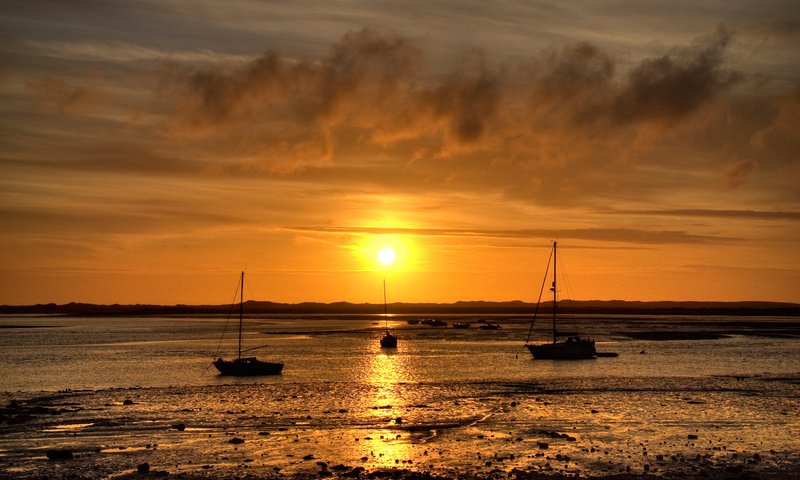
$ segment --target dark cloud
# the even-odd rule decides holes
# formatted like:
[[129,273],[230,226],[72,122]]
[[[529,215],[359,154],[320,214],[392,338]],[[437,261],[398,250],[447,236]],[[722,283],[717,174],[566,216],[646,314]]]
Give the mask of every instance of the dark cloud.
[[[491,130],[495,136],[502,136],[507,122],[512,122],[510,134],[515,135],[520,126],[535,126],[538,119],[552,125],[552,119],[537,117],[551,115],[555,106],[562,110],[561,117],[587,121],[608,119],[627,123],[650,119],[679,120],[698,108],[735,82],[737,75],[722,69],[723,53],[730,36],[723,30],[691,47],[654,59],[647,59],[631,70],[621,88],[612,84],[615,66],[611,56],[592,44],[583,42],[557,50],[546,51],[532,62],[518,62],[517,68],[510,68],[508,63],[491,64],[483,60],[473,61],[451,73],[437,78],[422,71],[422,50],[412,40],[391,34],[361,30],[349,33],[333,46],[330,54],[319,61],[287,59],[272,51],[234,71],[202,70],[191,73],[184,83],[183,102],[178,111],[185,124],[225,130],[233,127],[257,129],[269,127],[268,120],[301,124],[316,122],[318,128],[368,128],[380,131],[416,129],[415,136],[431,134],[431,128],[445,128],[440,134],[452,134],[452,140],[459,143],[472,143]],[[512,117],[498,115],[501,110]]]
[[628,122],[640,119],[659,119],[672,122],[679,120],[709,101],[742,78],[738,73],[723,70],[723,53],[730,40],[730,35],[723,29],[719,29],[715,34],[691,47],[657,58],[645,60],[629,72],[626,84],[615,101],[615,115],[618,120]]
[[789,165],[800,163],[800,85],[796,85],[792,91],[775,101],[767,119],[759,128],[748,137],[753,148],[753,153],[763,159],[762,163],[779,168]]
[[[741,75],[725,67],[725,52],[732,38],[722,28],[690,45],[638,63],[620,73],[613,55],[586,41],[548,50],[527,58],[489,58],[479,52],[469,54],[457,69],[437,74],[425,64],[424,41],[367,29],[349,32],[332,46],[327,56],[317,59],[286,58],[274,50],[235,68],[170,68],[170,89],[161,93],[170,133],[200,148],[214,149],[227,158],[215,171],[292,175],[304,175],[308,169],[325,168],[326,183],[362,181],[409,190],[432,184],[449,189],[491,189],[520,199],[567,204],[583,201],[587,195],[656,195],[658,179],[647,182],[635,175],[637,164],[654,163],[683,167],[684,151],[704,152],[703,169],[714,169],[729,187],[746,184],[753,169],[776,149],[788,151],[798,143],[792,136],[793,128],[769,117],[769,107],[750,108],[755,117],[731,101],[733,88]],[[629,170],[622,177],[613,175],[622,165]],[[751,103],[764,106],[769,99],[754,99]],[[791,113],[791,101],[785,101],[783,111]]]
[[537,89],[546,96],[554,96],[560,98],[566,98],[583,95],[585,91],[597,91],[608,87],[608,82],[612,80],[615,69],[615,65],[610,55],[597,47],[587,42],[582,42],[554,51],[546,52],[544,60],[536,66],[542,70],[536,75],[542,78],[538,81]]
[[460,71],[453,74],[418,98],[421,107],[430,109],[436,119],[444,118],[449,126],[449,130],[459,142],[467,143],[480,139],[488,125],[494,123],[494,116],[497,109],[501,93],[498,75],[488,69],[484,62],[480,61],[474,71]]
[[276,51],[268,51],[258,58],[232,71],[221,69],[207,69],[191,72],[185,82],[180,113],[192,124],[217,128],[225,128],[263,121],[262,116],[274,115],[299,122],[316,121],[338,116],[343,109],[359,106],[359,102],[376,101],[402,93],[397,91],[404,78],[410,74],[419,52],[409,40],[396,35],[361,30],[348,33],[332,47],[330,54],[321,60],[298,60],[282,57]]
[[748,178],[756,168],[754,162],[747,160],[741,160],[736,162],[727,169],[724,174],[725,181],[727,188],[735,188],[741,186]]
[[794,36],[800,34],[800,18],[785,18],[787,19],[777,20],[764,25],[764,30],[769,33],[779,35]]

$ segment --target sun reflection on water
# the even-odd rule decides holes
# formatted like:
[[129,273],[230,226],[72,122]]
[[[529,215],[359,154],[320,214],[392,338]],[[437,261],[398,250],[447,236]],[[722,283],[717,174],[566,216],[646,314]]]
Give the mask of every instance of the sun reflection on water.
[[409,362],[409,356],[396,351],[380,351],[371,355],[365,368],[363,382],[374,387],[366,390],[361,402],[368,409],[373,419],[370,423],[375,426],[384,425],[384,427],[367,430],[362,440],[353,447],[358,451],[354,453],[375,467],[404,466],[415,461],[414,446],[403,424],[409,420],[403,417],[408,410],[408,400],[401,396],[398,386],[403,383],[411,381],[413,377]]

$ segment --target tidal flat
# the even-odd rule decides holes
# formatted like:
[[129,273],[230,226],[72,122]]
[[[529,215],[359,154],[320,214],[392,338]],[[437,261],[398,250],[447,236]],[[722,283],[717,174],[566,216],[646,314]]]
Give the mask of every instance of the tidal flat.
[[[559,479],[563,478],[764,479],[800,478],[800,340],[794,318],[577,318],[566,321],[564,329],[592,334],[601,350],[618,352],[620,357],[568,362],[533,360],[522,346],[530,325],[517,319],[492,317],[502,328],[494,331],[410,325],[396,318],[388,323],[401,340],[396,351],[380,350],[378,343],[384,325],[372,317],[357,319],[276,317],[248,319],[254,327],[245,340],[249,344],[266,337],[268,348],[257,355],[287,363],[281,376],[244,379],[218,376],[210,367],[211,356],[236,344],[219,338],[225,318],[61,318],[5,319],[8,325],[48,325],[44,328],[7,328],[0,340],[0,351],[6,360],[0,371],[0,479],[106,479],[110,478],[257,479],[366,478],[437,479]],[[548,324],[533,329],[533,339],[547,338]],[[656,340],[640,332],[662,332]]]
[[800,378],[754,377],[723,377],[710,382],[680,378],[606,380],[601,384],[585,379],[567,379],[542,383],[486,383],[362,385],[345,383],[220,385],[203,387],[113,389],[90,391],[66,391],[42,396],[4,395],[3,424],[0,430],[1,478],[322,478],[574,478],[797,478],[800,471]]

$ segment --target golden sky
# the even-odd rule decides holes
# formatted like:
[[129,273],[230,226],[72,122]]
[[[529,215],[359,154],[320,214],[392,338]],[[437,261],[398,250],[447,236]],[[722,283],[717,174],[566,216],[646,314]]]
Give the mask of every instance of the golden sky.
[[[558,240],[564,273],[561,296],[575,299],[800,301],[800,12],[795,1],[630,2],[482,1],[335,2],[187,1],[5,1],[0,7],[0,304],[88,302],[99,303],[221,304],[231,301],[240,269],[248,272],[248,298],[284,302],[321,301],[382,302],[382,278],[386,277],[389,302],[451,302],[461,300],[536,300],[552,240]],[[377,251],[388,244],[397,251],[397,262],[386,270],[376,259]]]

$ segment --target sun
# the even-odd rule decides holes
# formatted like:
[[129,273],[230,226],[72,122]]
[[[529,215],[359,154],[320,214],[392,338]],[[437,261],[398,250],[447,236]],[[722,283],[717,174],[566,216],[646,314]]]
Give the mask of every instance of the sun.
[[387,266],[391,265],[395,260],[397,256],[395,250],[392,248],[387,246],[380,249],[377,255],[378,260],[384,265]]

